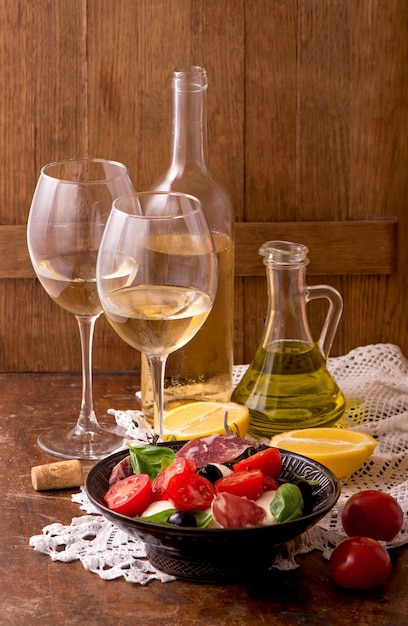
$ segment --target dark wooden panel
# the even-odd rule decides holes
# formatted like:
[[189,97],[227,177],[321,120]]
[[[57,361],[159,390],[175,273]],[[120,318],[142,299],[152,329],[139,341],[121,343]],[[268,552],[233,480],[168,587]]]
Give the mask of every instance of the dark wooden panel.
[[242,194],[244,163],[243,127],[244,111],[244,65],[245,43],[243,26],[245,17],[244,0],[225,1],[215,0],[138,0],[134,2],[103,0],[88,0],[88,68],[89,82],[92,87],[89,91],[89,149],[91,153],[111,154],[128,165],[135,187],[139,190],[145,189],[168,168],[170,161],[172,92],[171,79],[174,68],[183,65],[203,65],[208,73],[208,118],[209,164],[214,175],[222,181],[232,196],[237,218],[241,220],[243,213],[243,198]]
[[310,264],[307,270],[308,275],[334,275],[389,274],[397,270],[397,223],[393,219],[384,221],[308,222],[288,222],[236,223],[236,276],[260,276],[266,272],[258,251],[263,243],[272,240],[284,240],[306,244],[309,249]]
[[288,221],[296,219],[297,133],[297,1],[273,2],[269,0],[261,0],[247,3],[245,26],[246,35],[245,64],[245,220],[257,222],[264,221]]
[[350,180],[350,203],[353,214],[361,219],[368,216],[367,206],[377,207],[378,215],[395,215],[398,219],[398,273],[388,277],[359,278],[347,285],[347,300],[352,310],[356,312],[354,327],[351,320],[347,322],[346,335],[351,331],[355,337],[354,342],[367,342],[388,341],[398,344],[408,355],[408,317],[407,313],[408,273],[408,215],[407,211],[408,179],[406,168],[408,157],[408,91],[407,70],[408,48],[408,3],[403,0],[391,0],[387,2],[376,0],[349,3],[350,21],[350,37],[352,42],[350,96],[350,161],[353,165]]
[[[397,270],[397,224],[395,220],[377,220],[379,221],[343,222],[236,222],[236,255],[235,272],[236,276],[259,276],[264,274],[264,267],[258,252],[259,248],[264,242],[272,240],[284,240],[303,243],[309,247],[311,262],[307,273],[314,275],[322,274],[343,275],[366,274],[390,274]],[[35,276],[29,259],[26,241],[26,226],[0,226],[0,278],[29,278]]]
[[[297,156],[296,197],[296,220],[332,220],[360,219],[358,215],[349,213],[350,146],[349,141],[350,111],[350,44],[349,3],[342,0],[323,2],[319,0],[310,0],[299,4],[297,40],[298,48],[297,71],[297,92],[296,149]],[[378,217],[376,213],[364,217]]]
[[[247,96],[246,137],[246,217],[254,222],[270,221],[301,222],[308,220],[371,221],[394,218],[398,221],[398,233],[392,235],[386,256],[397,271],[391,274],[370,275],[370,266],[376,265],[377,244],[368,240],[366,250],[362,252],[367,273],[360,276],[351,273],[342,277],[327,273],[330,266],[317,241],[307,241],[297,230],[282,232],[285,239],[290,231],[294,238],[309,244],[311,261],[307,275],[322,271],[311,282],[329,282],[338,288],[344,298],[344,313],[333,347],[333,354],[341,354],[360,344],[392,341],[408,352],[407,309],[408,273],[402,269],[408,265],[408,222],[406,208],[408,181],[406,174],[408,119],[408,82],[406,78],[406,61],[408,57],[408,4],[400,0],[367,0],[360,2],[311,0],[303,3],[281,2],[256,2],[247,23],[247,83],[254,86]],[[245,362],[253,356],[262,333],[266,302],[266,283],[261,277],[242,279],[246,310],[241,322],[244,326],[242,355]],[[339,254],[338,263],[344,260],[345,254],[329,236],[326,255]],[[276,232],[259,234],[249,259],[254,259],[257,244],[277,237]],[[309,318],[312,326],[319,330],[321,315],[313,306]],[[286,66],[279,51],[286,43]],[[295,52],[290,32],[290,23],[293,27],[296,44]],[[319,270],[314,265],[315,259],[323,262]],[[354,264],[347,253],[346,266]],[[293,79],[296,90],[289,89]]]
[[[408,230],[407,204],[408,118],[408,3],[404,0],[365,0],[361,2],[314,0],[205,0],[18,0],[0,4],[0,83],[8,87],[0,91],[0,133],[2,149],[0,164],[0,304],[3,323],[0,327],[0,370],[78,369],[78,337],[74,319],[58,309],[34,279],[25,244],[25,223],[40,167],[51,160],[90,154],[122,160],[129,166],[137,188],[147,187],[168,164],[171,127],[170,75],[175,65],[193,63],[205,65],[209,76],[209,158],[212,171],[230,190],[237,218],[236,307],[235,355],[238,362],[250,360],[261,335],[266,297],[265,275],[257,249],[264,241],[280,238],[306,243],[310,249],[309,283],[328,282],[338,288],[344,298],[344,313],[332,352],[338,355],[360,344],[388,341],[398,344],[407,354]],[[94,349],[95,368],[110,369],[137,366],[138,356],[122,343],[103,319],[97,325]],[[322,311],[310,310],[310,324],[319,331]]]
[[5,225],[0,225],[0,278],[30,278],[36,276],[29,257],[27,246],[27,232],[26,225],[11,226]]
[[85,155],[87,150],[86,3],[82,0],[18,0],[0,3],[0,130],[2,151],[0,161],[0,274],[4,280],[0,280],[0,308],[2,320],[0,327],[0,370],[15,371],[67,368],[72,369],[80,367],[78,335],[74,319],[68,321],[68,315],[57,307],[34,280],[23,280],[34,275],[29,262],[26,246],[25,225],[33,193],[42,165],[55,160]]
[[41,166],[57,159],[84,155],[86,151],[86,70],[85,3],[81,0],[60,0],[53,2],[38,0],[34,3],[25,1],[0,2],[0,85],[0,132],[2,151],[0,162],[0,224],[17,224],[25,221]]
[[[263,330],[263,321],[266,309],[266,292],[265,269],[257,250],[263,242],[274,239],[285,239],[305,243],[309,248],[311,261],[307,271],[308,276],[327,275],[331,284],[334,277],[369,274],[385,275],[395,273],[397,266],[397,223],[392,220],[385,221],[347,222],[236,223],[236,313],[240,311],[245,296],[247,302],[245,325],[236,314],[235,337],[235,362],[247,362],[253,355]],[[79,367],[79,339],[75,319],[53,303],[38,284],[28,279],[34,276],[26,246],[26,226],[0,226],[0,278],[17,280],[3,280],[0,284],[8,295],[2,307],[7,311],[6,328],[11,328],[16,317],[26,310],[19,307],[15,311],[6,304],[21,301],[30,303],[27,320],[23,323],[18,336],[6,332],[3,341],[3,357],[6,371],[33,370],[67,370]],[[385,310],[384,303],[380,306],[377,300],[382,297],[383,291],[378,280],[358,281],[356,289],[350,290],[351,280],[347,279],[348,291],[343,280],[340,290],[345,300],[345,315],[333,348],[333,353],[340,354],[349,349],[347,341],[354,335],[361,337],[361,343],[380,341],[387,341],[389,329],[395,322],[394,318],[388,319],[383,314],[374,329],[366,321],[373,319],[373,311]],[[139,355],[120,340],[103,317],[96,326],[94,361],[95,369],[136,369],[139,365]],[[317,336],[322,324],[323,315],[314,304],[310,322]],[[52,344],[58,345],[58,350],[49,350]],[[368,293],[362,302],[361,293]],[[243,283],[240,277],[247,277]]]

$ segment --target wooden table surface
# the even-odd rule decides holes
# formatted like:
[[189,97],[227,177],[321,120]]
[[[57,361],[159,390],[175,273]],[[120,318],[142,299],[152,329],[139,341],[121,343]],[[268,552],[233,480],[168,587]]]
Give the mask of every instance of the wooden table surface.
[[[124,579],[104,581],[97,575],[86,571],[79,561],[68,563],[54,562],[47,556],[31,549],[28,538],[41,532],[44,526],[54,522],[69,524],[72,518],[82,514],[77,504],[71,503],[71,493],[77,490],[35,492],[31,484],[31,466],[59,460],[42,452],[36,442],[38,434],[53,421],[63,421],[77,414],[80,401],[81,381],[79,374],[0,374],[0,434],[1,448],[0,467],[4,485],[0,511],[1,534],[0,559],[0,623],[6,625],[40,624],[44,626],[66,624],[85,624],[89,626],[151,625],[159,626],[204,624],[222,626],[262,624],[275,625],[399,625],[408,624],[408,596],[407,591],[408,547],[392,551],[393,567],[390,582],[382,590],[369,592],[353,592],[337,588],[329,578],[327,564],[318,550],[298,558],[299,568],[288,572],[272,570],[261,582],[229,585],[206,585],[177,581],[164,584],[156,580],[145,586],[127,583]],[[137,375],[126,373],[97,373],[94,378],[95,407],[100,418],[109,408],[122,409],[136,408]],[[92,466],[93,462],[83,462],[85,474]]]

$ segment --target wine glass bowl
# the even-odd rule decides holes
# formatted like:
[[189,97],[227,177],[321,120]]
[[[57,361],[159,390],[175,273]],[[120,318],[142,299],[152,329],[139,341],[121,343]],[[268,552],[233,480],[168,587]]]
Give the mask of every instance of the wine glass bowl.
[[107,319],[121,338],[130,345],[147,356],[152,373],[154,392],[154,428],[161,441],[163,437],[163,384],[165,363],[168,355],[184,345],[197,333],[211,310],[217,288],[217,262],[212,238],[201,205],[195,197],[175,192],[143,192],[117,199],[114,203],[104,233],[98,255],[97,268],[97,283],[100,300]]
[[32,201],[27,226],[27,239],[30,258],[38,279],[47,293],[59,306],[75,316],[79,325],[82,354],[82,396],[80,412],[75,421],[66,425],[56,425],[42,432],[38,439],[39,446],[48,453],[65,458],[98,459],[103,458],[122,446],[123,438],[110,427],[105,427],[98,422],[93,408],[92,385],[92,345],[95,322],[103,312],[96,287],[96,264],[98,249],[114,198],[134,191],[126,166],[120,163],[101,159],[72,159],[48,164],[42,168]]

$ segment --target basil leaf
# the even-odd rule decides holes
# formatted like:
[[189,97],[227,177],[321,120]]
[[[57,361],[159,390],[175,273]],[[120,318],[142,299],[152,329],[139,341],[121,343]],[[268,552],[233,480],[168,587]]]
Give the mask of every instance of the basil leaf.
[[304,501],[303,500],[302,494],[298,486],[291,483],[285,483],[278,488],[270,505],[270,510],[276,521],[280,523],[296,519],[303,516]]
[[204,511],[193,511],[193,515],[195,516],[197,523],[197,527],[202,528],[207,528],[211,523],[213,519],[213,518],[212,514]]
[[175,452],[169,448],[147,444],[149,445],[136,446],[128,445],[130,451],[131,463],[133,470],[135,474],[147,474],[153,480],[159,473],[173,462],[176,457]]
[[[168,523],[168,519],[172,514],[177,512],[177,509],[173,508],[170,508],[148,516],[135,518],[142,521],[157,523],[167,525],[174,527],[176,525]],[[195,517],[197,524],[197,528],[207,528],[211,523],[213,518],[211,513],[208,513],[204,511],[189,511],[189,513]]]
[[[136,519],[143,521],[163,524],[167,524],[168,519],[171,514],[177,512],[177,509],[173,508],[170,508],[148,516],[142,517],[137,517]],[[175,526],[171,524],[167,525]]]

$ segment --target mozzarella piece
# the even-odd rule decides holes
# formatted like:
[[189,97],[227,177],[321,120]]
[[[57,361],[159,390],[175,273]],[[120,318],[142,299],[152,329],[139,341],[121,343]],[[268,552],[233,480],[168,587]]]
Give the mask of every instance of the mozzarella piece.
[[175,508],[173,503],[169,500],[158,500],[160,501],[155,501],[150,504],[145,510],[142,515],[144,517],[150,516],[161,512],[166,510]]
[[261,496],[256,500],[256,504],[265,510],[266,515],[260,524],[263,526],[276,524],[276,521],[270,510],[270,505],[274,498],[277,491],[271,490],[272,491],[267,491],[261,494]]
[[227,465],[216,463],[212,463],[208,465],[212,465],[218,468],[220,471],[223,477],[225,477],[233,473],[233,470],[226,466]]

